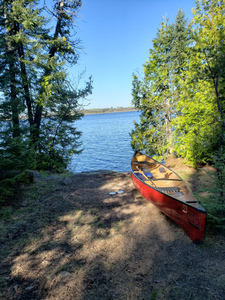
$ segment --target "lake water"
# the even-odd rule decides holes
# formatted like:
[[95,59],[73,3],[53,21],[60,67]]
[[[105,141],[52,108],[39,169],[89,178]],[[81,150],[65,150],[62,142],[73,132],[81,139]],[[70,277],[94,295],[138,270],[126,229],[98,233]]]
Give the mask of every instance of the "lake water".
[[131,112],[109,113],[101,114],[86,115],[80,120],[75,123],[76,128],[82,132],[83,152],[79,155],[74,155],[71,163],[68,167],[71,171],[75,172],[92,171],[102,169],[114,170],[120,172],[130,171],[130,162],[133,155],[133,151],[130,145],[131,139],[129,134],[134,127],[133,121],[139,121],[140,112],[133,111]]

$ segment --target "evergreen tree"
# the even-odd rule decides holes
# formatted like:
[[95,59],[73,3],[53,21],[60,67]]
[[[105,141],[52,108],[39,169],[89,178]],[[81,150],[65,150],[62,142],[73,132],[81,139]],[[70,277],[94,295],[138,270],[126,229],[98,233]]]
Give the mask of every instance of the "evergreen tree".
[[132,141],[131,144],[133,149],[140,150],[144,149],[149,155],[160,154],[167,150],[167,143],[169,139],[170,131],[170,112],[168,103],[170,74],[169,73],[169,56],[171,40],[170,28],[167,24],[168,20],[164,19],[157,33],[157,38],[153,40],[153,49],[150,49],[149,54],[150,52],[149,58],[143,66],[143,70],[144,76],[143,80],[138,79],[137,75],[133,75],[133,88],[132,92],[133,100],[133,105],[138,109],[142,111],[140,123],[141,124],[135,123],[135,128],[131,134]]
[[[29,168],[56,170],[67,166],[72,153],[77,152],[77,148],[80,144],[79,139],[82,132],[78,132],[74,126],[74,121],[82,117],[78,112],[79,102],[92,92],[92,82],[91,78],[86,82],[84,88],[74,88],[70,82],[65,66],[66,62],[72,66],[76,64],[79,57],[79,51],[81,47],[79,39],[74,39],[74,21],[81,6],[81,0],[64,0],[54,1],[52,12],[46,5],[41,10],[39,1],[23,0],[0,0],[0,87],[2,92],[0,103],[0,120],[2,129],[0,133],[0,157],[4,175],[7,169],[13,171],[12,166],[16,166],[22,171]],[[21,160],[19,166],[15,161]],[[49,17],[44,16],[48,11]],[[30,159],[30,153],[34,159]]]
[[[6,86],[5,91],[5,96],[2,102],[3,107],[7,107],[12,120],[13,128],[20,128],[19,117],[22,115],[28,118],[30,135],[30,144],[34,146],[37,160],[36,168],[44,167],[43,162],[40,166],[39,162],[46,160],[45,168],[53,169],[56,168],[57,162],[63,166],[67,165],[68,161],[69,153],[75,152],[79,144],[78,139],[81,133],[76,131],[72,123],[83,116],[77,112],[80,99],[85,97],[91,93],[92,85],[91,77],[83,89],[73,89],[69,82],[65,67],[66,62],[72,65],[76,64],[79,56],[80,40],[73,38],[74,22],[82,2],[76,0],[70,1],[61,0],[54,3],[52,12],[45,4],[43,9],[38,8],[38,1],[14,0],[16,1],[2,1],[1,20],[2,35],[1,33],[2,49],[5,42],[5,48],[8,52],[2,53],[2,70],[1,74],[2,82],[2,86]],[[47,11],[55,21],[55,26],[54,31],[50,30],[49,20],[42,15],[43,10]],[[9,64],[9,75],[10,79],[6,82],[6,61],[8,58],[9,46],[12,53]],[[7,105],[7,98],[17,105]],[[10,71],[10,67],[14,68],[14,73]],[[11,87],[10,94],[7,85]],[[8,38],[8,31],[10,31],[10,38]],[[5,120],[7,118],[4,112]]]
[[[53,11],[48,10],[55,18],[55,27],[53,35],[49,35],[44,41],[46,44],[48,51],[45,55],[41,64],[42,72],[40,79],[40,87],[38,91],[37,98],[35,105],[33,140],[36,145],[36,150],[38,154],[38,164],[44,160],[48,169],[53,169],[57,167],[57,163],[64,165],[68,164],[69,158],[69,154],[78,153],[76,149],[81,144],[77,141],[81,134],[77,132],[73,124],[75,120],[80,119],[83,115],[78,113],[77,108],[79,104],[79,100],[84,98],[90,94],[92,89],[92,82],[91,77],[83,89],[74,89],[68,81],[66,71],[64,66],[66,62],[72,65],[76,64],[79,57],[80,39],[73,40],[73,29],[74,20],[81,5],[81,1],[67,1],[61,0],[54,3]],[[44,168],[43,163],[37,167]],[[44,115],[45,121],[41,121]]]
[[24,176],[24,170],[31,167],[33,163],[33,148],[30,146],[29,131],[25,123],[19,120],[21,114],[26,107],[24,101],[25,100],[23,90],[21,72],[21,65],[19,59],[20,40],[23,36],[18,19],[19,15],[17,11],[23,9],[23,3],[19,3],[18,1],[0,1],[0,8],[0,86],[1,90],[0,111],[0,126],[1,124],[0,136],[0,201],[7,196],[13,195],[13,191],[12,186]]
[[175,24],[168,24],[168,20],[164,19],[157,33],[157,38],[153,40],[153,49],[150,49],[150,54],[149,58],[144,65],[143,73],[144,73],[143,80],[136,75],[133,75],[133,87],[132,91],[133,99],[133,103],[136,108],[142,111],[140,124],[135,123],[135,128],[131,134],[132,141],[131,144],[134,149],[140,150],[144,149],[149,155],[161,155],[173,153],[174,145],[172,127],[172,119],[176,117],[175,107],[182,91],[181,86],[181,82],[185,80],[185,70],[187,51],[190,40],[184,13],[179,9]]

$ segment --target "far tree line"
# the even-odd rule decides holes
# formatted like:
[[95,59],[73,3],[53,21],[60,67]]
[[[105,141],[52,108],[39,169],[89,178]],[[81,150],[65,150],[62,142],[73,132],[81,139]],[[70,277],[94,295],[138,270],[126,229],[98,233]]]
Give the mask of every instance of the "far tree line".
[[82,113],[85,114],[95,114],[108,113],[121,112],[136,111],[136,109],[132,106],[128,107],[117,107],[113,108],[115,107],[107,108],[96,108],[90,109],[86,108],[82,110]]

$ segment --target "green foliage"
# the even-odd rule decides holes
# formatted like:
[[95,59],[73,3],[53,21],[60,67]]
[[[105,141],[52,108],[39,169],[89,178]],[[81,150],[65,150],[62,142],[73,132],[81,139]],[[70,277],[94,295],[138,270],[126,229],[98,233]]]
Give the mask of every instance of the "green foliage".
[[156,154],[160,155],[176,153],[176,155],[183,157],[189,165],[194,166],[211,161],[211,155],[224,146],[225,122],[225,79],[224,75],[225,66],[223,54],[225,50],[224,17],[223,1],[197,1],[192,22],[188,25],[183,12],[179,10],[174,24],[168,24],[168,20],[164,20],[157,32],[157,36],[153,41],[153,48],[149,51],[150,55],[143,68],[143,75],[133,75],[133,86],[132,93],[134,106],[142,112],[140,122],[135,124],[135,128],[131,134],[131,144],[133,149],[143,150],[150,155]]
[[204,205],[207,211],[207,222],[214,228],[220,229],[221,230],[225,230],[225,154],[224,154],[219,157],[215,156],[213,158],[214,167],[216,168],[216,171],[207,172],[210,177],[210,184],[211,188],[204,189],[205,192],[205,190],[210,193],[209,194],[208,198],[206,201],[205,205]]
[[174,137],[176,141],[175,148],[177,154],[185,159],[188,164],[195,167],[198,164],[205,163],[209,160],[211,160],[211,155],[214,150],[216,143],[218,143],[218,111],[214,99],[211,85],[204,81],[199,81],[193,84],[190,90],[190,83],[193,78],[190,70],[186,71],[186,81],[184,86],[183,84],[184,96],[181,95],[177,105],[176,110],[179,112],[177,116],[172,122],[174,130]]
[[153,292],[151,295],[150,300],[156,300],[158,292],[157,294],[157,292]]
[[173,122],[174,128],[174,132],[177,142],[175,147],[178,154],[186,159],[188,164],[195,166],[199,163],[205,163],[211,159],[211,155],[223,145],[223,138],[225,127],[224,108],[224,69],[225,65],[223,60],[224,46],[224,16],[223,7],[219,1],[197,1],[195,10],[193,10],[194,16],[192,22],[192,37],[193,43],[189,49],[186,72],[186,81],[181,85],[184,92],[181,96],[176,108],[177,112],[180,112],[178,116]]
[[164,20],[157,32],[157,36],[153,41],[153,46],[150,50],[149,58],[143,66],[143,74],[134,74],[132,94],[134,107],[142,111],[140,122],[135,124],[135,128],[131,134],[131,145],[134,150],[144,150],[147,154],[159,156],[172,153],[184,158],[187,164],[195,167],[199,164],[214,163],[217,172],[213,173],[214,189],[210,191],[210,201],[207,205],[208,220],[218,227],[224,227],[224,171],[225,121],[225,62],[224,58],[225,48],[225,19],[224,0],[197,0],[195,9],[193,9],[193,18],[188,25],[183,12],[179,10],[174,24],[168,24],[168,20]]
[[0,202],[6,201],[5,200],[10,197],[13,197],[17,187],[19,183],[28,181],[29,174],[26,173],[25,170],[31,168],[34,163],[33,147],[28,146],[29,142],[29,137],[25,138],[25,131],[19,130],[24,133],[24,136],[21,135],[17,137],[13,137],[13,129],[10,121],[4,123],[4,127],[0,132],[0,195]]
[[[82,4],[79,0],[66,1],[60,0],[55,1],[50,9],[45,3],[42,9],[39,1],[24,0],[10,1],[0,0],[0,87],[2,92],[0,103],[0,120],[3,129],[6,123],[10,123],[11,128],[10,139],[4,141],[9,131],[2,132],[2,158],[8,169],[14,170],[13,166],[22,171],[27,167],[54,171],[58,171],[66,167],[70,160],[72,153],[80,153],[77,149],[81,144],[79,140],[81,134],[74,126],[74,122],[83,116],[76,111],[80,108],[80,100],[84,100],[92,91],[92,82],[91,77],[84,85],[84,89],[77,86],[83,76],[78,77],[78,84],[73,84],[68,77],[65,65],[75,66],[79,58],[80,40],[74,38],[74,21]],[[25,159],[29,157],[31,152],[33,157],[33,164]],[[17,145],[17,150],[10,149],[11,145]],[[29,121],[21,122],[21,118]],[[22,162],[17,164],[17,158]],[[6,154],[9,153],[10,159]],[[53,19],[49,18],[54,15]]]
[[150,155],[166,155],[174,152],[174,146],[175,142],[173,136],[172,120],[176,117],[177,113],[175,109],[176,105],[181,93],[181,83],[185,78],[185,61],[187,50],[187,46],[189,42],[189,34],[184,14],[180,9],[175,24],[168,24],[168,20],[164,19],[157,33],[157,37],[153,41],[153,47],[149,52],[149,58],[143,66],[143,76],[134,74],[133,77],[132,102],[134,107],[142,111],[139,124],[135,122],[135,128],[131,133],[131,145],[134,150],[143,150]]
[[[9,197],[13,197],[15,190],[21,182],[27,181],[28,175],[24,170],[29,169],[41,169],[59,172],[65,169],[71,158],[72,153],[80,153],[77,149],[81,144],[79,140],[81,133],[74,127],[74,122],[83,116],[77,112],[80,105],[79,101],[84,99],[92,92],[92,82],[91,78],[84,84],[84,88],[78,88],[78,84],[71,83],[65,67],[66,63],[73,67],[77,62],[79,57],[80,40],[73,38],[74,21],[81,6],[81,1],[77,0],[68,1],[58,0],[54,2],[51,8],[46,6],[42,7],[39,1],[23,0],[10,1],[6,0],[0,0],[0,87],[1,91],[0,106],[0,123],[1,127],[0,138],[0,202]],[[53,20],[46,15],[46,11],[51,18],[54,14]],[[83,78],[79,77],[78,82]]]
[[3,220],[7,220],[11,217],[12,213],[12,211],[11,207],[4,207],[6,208],[2,208],[1,211],[1,219]]

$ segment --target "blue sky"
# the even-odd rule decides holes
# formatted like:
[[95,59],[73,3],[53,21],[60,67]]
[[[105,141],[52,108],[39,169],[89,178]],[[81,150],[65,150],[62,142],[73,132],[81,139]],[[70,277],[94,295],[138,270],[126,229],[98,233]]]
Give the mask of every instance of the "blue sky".
[[171,22],[174,22],[179,6],[184,12],[189,21],[192,17],[191,9],[195,6],[195,0],[117,0],[83,0],[83,8],[80,13],[80,18],[76,20],[78,27],[77,35],[82,41],[84,49],[78,64],[72,69],[67,69],[71,77],[75,77],[85,69],[86,71],[85,76],[86,80],[92,74],[94,88],[93,93],[89,98],[90,102],[88,108],[104,108],[121,106],[126,107],[131,105],[132,73],[137,70],[141,71],[143,63],[147,60],[152,41],[155,37],[163,16],[167,16]]

